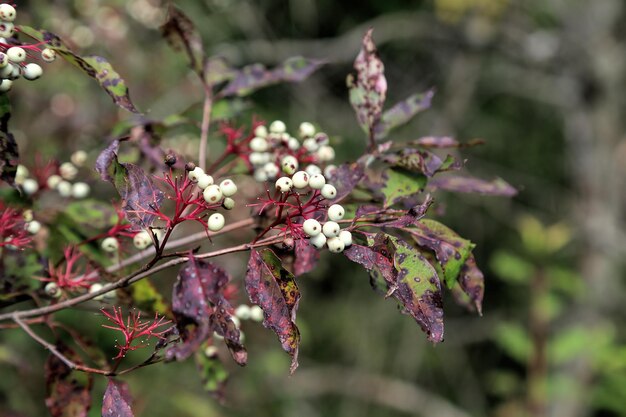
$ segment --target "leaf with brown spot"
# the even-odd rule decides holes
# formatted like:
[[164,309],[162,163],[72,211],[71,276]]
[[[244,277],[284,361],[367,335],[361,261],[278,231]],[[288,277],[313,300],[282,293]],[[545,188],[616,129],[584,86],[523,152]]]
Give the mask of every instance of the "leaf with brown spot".
[[295,243],[295,250],[294,273],[295,276],[299,276],[307,273],[311,271],[315,268],[320,257],[319,251],[311,245],[304,239],[298,239]]
[[350,74],[347,80],[349,91],[350,102],[356,113],[357,119],[360,125],[370,138],[374,138],[376,127],[380,122],[387,91],[387,83],[384,74],[384,65],[378,55],[377,49],[373,41],[372,36],[373,29],[369,29],[363,37],[361,49],[354,62],[354,68],[356,71],[356,75]]
[[484,276],[480,269],[477,266],[473,255],[471,253],[467,260],[461,269],[458,279],[460,286],[463,291],[470,299],[473,303],[478,313],[482,315],[482,304],[484,293]]
[[407,213],[395,220],[389,221],[390,222],[379,223],[379,227],[387,227],[404,229],[405,228],[416,224],[419,220],[423,218],[429,208],[433,204],[433,200],[430,195],[427,195],[423,203],[416,205],[409,209]]
[[[48,358],[45,364],[46,386],[47,388],[46,405],[52,417],[87,417],[91,404],[91,390],[93,383],[93,375],[77,371],[71,369],[55,355],[51,354]],[[82,364],[82,360],[80,356],[70,348],[59,341],[57,345],[57,350],[66,357],[77,364]]]
[[241,334],[232,318],[232,308],[224,296],[223,292],[230,279],[227,273],[217,265],[196,258],[191,254],[188,261],[181,269],[173,289],[172,302],[172,307],[183,342],[182,346],[175,346],[168,351],[167,356],[171,359],[175,357],[179,360],[185,359],[198,349],[214,331],[223,337],[233,357],[238,364],[243,365],[247,362],[247,353],[241,342]]
[[109,377],[107,387],[104,394],[101,413],[102,417],[134,417],[131,407],[132,399],[127,383],[110,378]]
[[423,191],[427,183],[427,178],[423,175],[412,172],[404,169],[396,168],[388,168],[383,173],[383,182],[381,190],[384,197],[384,203],[385,207],[389,207],[406,199],[414,196]]
[[300,338],[300,332],[295,323],[296,313],[300,297],[300,293],[293,274],[285,269],[277,255],[269,248],[258,251],[252,249],[245,280],[245,286],[251,302],[260,306],[264,313],[263,325],[276,333],[281,343],[282,348],[292,357],[290,372],[294,372],[298,365],[298,353]]
[[193,21],[179,8],[170,3],[168,10],[168,19],[161,27],[161,33],[173,49],[178,50],[183,50],[187,56],[190,62],[190,66],[203,80],[206,58],[202,39]]
[[15,179],[19,158],[19,154],[18,147],[13,134],[9,132],[8,123],[11,116],[11,107],[7,93],[0,93],[0,179],[6,182],[11,186],[15,186]]
[[328,179],[328,182],[337,188],[337,194],[333,202],[339,202],[349,195],[364,177],[364,171],[363,167],[360,163],[357,162],[353,163],[348,163],[340,165],[332,174]]
[[428,177],[431,177],[440,172],[452,170],[460,170],[463,166],[462,161],[458,161],[452,156],[448,154],[444,161],[438,156],[431,152],[424,150],[420,150],[407,148],[393,154],[386,154],[381,156],[381,159],[392,166],[401,168],[405,170],[422,174]]
[[476,193],[485,195],[489,195],[511,197],[515,196],[518,192],[515,188],[502,179],[498,178],[491,181],[471,177],[451,176],[439,177],[435,178],[429,182],[429,187],[435,189],[440,189],[448,191],[467,193]]
[[423,111],[430,108],[432,99],[435,91],[431,89],[423,93],[417,93],[410,96],[404,100],[399,102],[383,113],[381,118],[375,127],[375,136],[377,140],[382,140],[389,134],[391,130],[406,123],[411,120],[414,116]]
[[67,61],[98,82],[99,84],[113,100],[115,104],[124,109],[134,113],[139,113],[130,98],[128,89],[124,81],[105,58],[97,56],[81,56],[75,53],[56,35],[50,32],[43,30],[38,30],[28,26],[21,25],[17,27],[18,31],[40,42],[47,47],[54,50],[57,54]]
[[443,136],[426,136],[409,142],[410,145],[415,145],[420,146],[426,148],[458,148],[470,147],[479,145],[484,144],[484,140],[480,139],[474,139],[469,141],[465,143],[459,142],[455,139],[451,137]]

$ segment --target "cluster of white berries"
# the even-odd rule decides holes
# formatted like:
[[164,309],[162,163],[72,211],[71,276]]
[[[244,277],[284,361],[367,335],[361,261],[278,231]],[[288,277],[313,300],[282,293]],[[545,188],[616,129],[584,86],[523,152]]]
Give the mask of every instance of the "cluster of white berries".
[[[235,202],[232,197],[237,193],[238,187],[232,179],[224,179],[219,184],[215,184],[212,176],[207,174],[198,166],[188,171],[188,178],[203,190],[203,197],[206,202],[210,204],[217,204],[221,203],[222,207],[227,210],[232,210],[235,206]],[[216,232],[222,229],[225,224],[225,217],[220,213],[212,213],[207,220],[207,224],[210,231]]]
[[[153,244],[153,240],[152,235],[149,231],[144,230],[137,233],[133,236],[133,244],[137,249],[142,250],[147,248]],[[114,253],[118,251],[120,246],[119,240],[115,236],[110,236],[103,239],[101,243],[101,247],[105,252]],[[164,236],[164,230],[154,228],[152,231],[159,242],[161,242]]]
[[[251,151],[249,161],[254,168],[254,178],[261,183],[278,177],[281,170],[290,175],[296,172],[298,168],[298,159],[293,154],[312,160],[319,164],[325,164],[335,159],[335,151],[329,144],[328,135],[322,132],[316,132],[314,125],[306,121],[300,124],[298,134],[302,142],[297,138],[292,136],[287,132],[285,123],[279,120],[271,122],[269,130],[264,126],[258,126],[254,132],[255,137],[249,143]],[[318,165],[310,164],[303,170],[310,175],[321,174],[322,170]],[[327,176],[337,167],[329,164],[324,171]]]
[[308,219],[303,222],[303,230],[310,238],[311,245],[318,249],[322,249],[325,245],[332,253],[340,253],[346,248],[352,245],[352,233],[346,230],[341,230],[340,226],[337,222],[343,219],[345,212],[344,208],[338,204],[334,204],[329,207],[327,212],[329,220],[322,224],[318,221],[314,219]]
[[25,221],[25,228],[29,233],[34,235],[38,233],[41,229],[42,226],[41,223],[33,218],[33,214],[32,210],[25,210],[23,213],[23,217]]
[[314,190],[319,190],[322,197],[331,200],[337,196],[337,189],[332,185],[326,183],[326,177],[320,173],[310,174],[305,171],[292,172],[294,164],[297,168],[297,162],[292,156],[288,156],[283,159],[283,166],[288,168],[283,170],[288,176],[280,177],[275,183],[275,188],[282,193],[289,193],[292,189],[301,190],[305,189],[309,187]]
[[[57,191],[61,197],[67,198],[71,197],[77,199],[82,199],[87,198],[91,190],[88,184],[80,181],[72,183],[76,178],[80,167],[83,167],[88,157],[85,151],[80,150],[73,153],[70,158],[71,162],[64,162],[59,167],[58,174],[54,174],[49,176],[46,181],[48,188]],[[26,194],[31,194],[37,191],[38,188],[32,187],[28,190],[26,182],[22,186]],[[19,175],[19,166],[18,173]]]
[[[27,51],[33,48],[17,46],[8,46],[6,39],[12,37],[15,32],[15,28],[14,21],[16,17],[16,10],[11,4],[3,3],[0,7],[0,92],[6,92],[11,89],[14,81],[21,77],[31,81],[38,79],[43,73],[41,66],[35,63],[25,63],[28,56]],[[56,58],[56,52],[52,49],[46,48],[41,51],[41,59],[46,62],[53,62]]]

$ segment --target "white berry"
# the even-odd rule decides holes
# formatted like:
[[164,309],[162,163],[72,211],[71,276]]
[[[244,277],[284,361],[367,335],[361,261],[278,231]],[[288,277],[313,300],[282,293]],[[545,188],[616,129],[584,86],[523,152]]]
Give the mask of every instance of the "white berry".
[[315,133],[315,129],[314,125],[308,122],[304,122],[300,124],[299,129],[299,135],[303,138],[309,137],[314,135]]
[[322,132],[320,132],[315,135],[315,138],[319,146],[324,146],[329,144],[329,138],[327,134]]
[[293,183],[291,179],[287,177],[281,177],[276,181],[275,185],[276,189],[282,193],[284,193],[288,192],[292,189],[293,185]]
[[325,235],[321,233],[317,235],[310,238],[309,241],[311,245],[318,249],[322,249],[325,245],[327,241],[327,239]]
[[298,140],[298,139],[292,137],[288,139],[287,146],[289,149],[294,151],[300,148],[300,143]]
[[119,248],[119,244],[118,240],[114,237],[106,237],[101,243],[101,248],[106,252],[113,253],[111,252],[116,252]]
[[6,22],[12,22],[15,20],[16,14],[16,10],[12,5],[5,3],[4,4],[0,4],[0,19]]
[[197,182],[197,186],[202,189],[206,189],[208,186],[213,185],[214,182],[213,177],[207,174],[203,174],[198,177]]
[[253,152],[249,154],[249,162],[254,166],[259,166],[264,164],[265,162],[266,157],[265,157],[264,153],[258,152]]
[[242,320],[246,320],[250,319],[251,310],[249,306],[244,304],[238,306],[235,310],[234,315],[238,318]]
[[61,197],[65,197],[66,198],[71,196],[72,194],[72,185],[69,181],[62,180],[62,181],[58,183],[56,188],[59,193]]
[[9,48],[6,53],[10,61],[14,63],[19,63],[23,62],[26,58],[26,53],[24,49],[20,47],[15,46],[10,48]]
[[15,32],[15,28],[13,23],[9,22],[2,22],[0,25],[0,37],[6,37],[4,38],[11,37]]
[[317,154],[318,157],[320,161],[327,162],[333,160],[335,157],[335,153],[334,148],[333,148],[329,146],[323,146],[318,149]]
[[146,231],[142,231],[138,233],[133,237],[133,243],[136,248],[140,250],[146,249],[149,246],[153,243],[151,235]]
[[259,152],[264,152],[268,150],[268,143],[265,138],[259,137],[254,137],[250,142],[249,146],[252,151]]
[[310,175],[312,176],[316,174],[322,174],[322,172],[321,168],[316,165],[312,164],[309,164],[305,169],[306,172]]
[[78,150],[71,155],[70,160],[73,164],[79,167],[83,166],[87,160],[88,156],[86,152],[82,150]]
[[82,182],[78,182],[72,185],[72,196],[77,199],[81,199],[85,198],[89,195],[90,191],[90,186],[86,183]]
[[12,81],[8,79],[3,79],[0,83],[0,92],[6,92],[10,91],[12,87],[13,81]]
[[282,169],[286,174],[290,175],[294,174],[297,170],[299,166],[298,161],[294,156],[289,155],[284,157],[281,161],[281,165]]
[[200,176],[205,174],[204,170],[203,169],[199,167],[195,167],[194,169],[188,172],[188,176],[189,180],[195,183],[199,181]]
[[227,197],[223,199],[222,206],[227,210],[232,210],[235,206],[235,202],[232,198],[228,197]]
[[342,230],[339,234],[339,236],[338,236],[342,241],[344,243],[345,247],[348,247],[352,245],[352,233],[346,230]]
[[337,167],[338,166],[330,164],[332,165],[328,165],[324,170],[324,176],[330,178],[335,174],[337,170]]
[[341,229],[340,228],[339,224],[333,221],[329,221],[323,224],[322,230],[324,235],[329,238],[338,236]]
[[259,306],[255,305],[250,307],[250,316],[251,320],[259,322],[263,321],[264,317],[264,315],[263,311]]
[[306,150],[310,152],[314,152],[318,150],[319,146],[317,142],[314,138],[308,138],[304,140],[302,145]]
[[280,134],[284,133],[286,131],[286,127],[285,123],[279,120],[277,120],[271,123],[269,128],[270,132]]
[[47,295],[54,298],[58,298],[61,297],[62,293],[61,289],[57,286],[59,285],[54,282],[50,282],[45,285],[44,290]]
[[78,169],[70,162],[65,162],[59,167],[59,171],[62,178],[66,180],[70,181],[75,179],[78,172]]
[[295,188],[302,189],[308,186],[309,178],[309,174],[304,171],[297,171],[292,177],[293,184]]
[[328,212],[328,218],[333,221],[337,221],[342,220],[345,214],[345,210],[344,209],[341,205],[337,204],[334,204],[329,207]]
[[53,189],[57,187],[59,183],[63,181],[63,180],[59,175],[53,174],[54,175],[50,175],[47,180],[47,186],[51,189]]
[[334,253],[338,253],[342,252],[345,248],[345,245],[343,241],[338,237],[333,237],[329,239],[328,238],[327,243],[329,251]]
[[219,231],[223,228],[225,224],[225,220],[224,216],[220,213],[214,213],[209,217],[207,222],[209,230],[215,232]]
[[310,177],[309,182],[309,186],[314,189],[323,189],[323,188],[326,184],[326,182],[325,177],[321,174],[315,174]]
[[254,175],[254,179],[258,182],[264,182],[268,180],[268,175],[265,169],[263,168],[259,168],[255,170]]
[[262,125],[255,127],[254,134],[257,137],[266,138],[268,133],[266,126]]
[[223,194],[219,186],[215,185],[211,185],[204,189],[203,196],[206,202],[209,203],[215,203],[219,202],[222,198]]
[[41,229],[41,223],[35,220],[32,220],[26,224],[26,230],[33,235],[38,233]]
[[313,237],[319,235],[322,231],[322,227],[318,221],[314,219],[308,219],[303,222],[303,230],[308,236]]
[[57,53],[53,49],[47,48],[42,51],[41,55],[42,59],[46,62],[53,62],[56,58]]
[[321,190],[321,194],[324,198],[329,199],[334,199],[337,195],[337,191],[335,187],[329,184],[327,184],[323,186]]
[[4,68],[9,64],[9,60],[7,55],[4,53],[0,52],[0,68]]
[[36,80],[41,77],[43,73],[43,69],[38,64],[34,63],[29,63],[24,67],[22,71],[23,77],[27,80],[31,81]]
[[263,168],[266,174],[268,179],[275,179],[278,174],[280,170],[280,169],[276,164],[272,162],[267,162],[269,163],[265,164]]
[[238,189],[235,183],[230,179],[226,179],[221,182],[219,187],[222,192],[223,196],[227,197],[231,197],[237,193]]
[[31,195],[36,193],[39,189],[39,186],[37,181],[31,178],[28,178],[23,181],[22,187],[24,191],[27,195]]

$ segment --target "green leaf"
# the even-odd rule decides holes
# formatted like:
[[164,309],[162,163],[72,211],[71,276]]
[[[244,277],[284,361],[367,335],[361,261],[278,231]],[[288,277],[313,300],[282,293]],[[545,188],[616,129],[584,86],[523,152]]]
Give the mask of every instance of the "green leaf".
[[111,206],[111,204],[106,204],[100,201],[92,199],[81,200],[83,201],[72,202],[67,205],[64,211],[67,216],[76,224],[88,228],[103,229],[115,224],[117,217],[115,211]]
[[391,108],[383,113],[379,122],[375,127],[375,139],[382,140],[387,136],[391,130],[408,122],[417,114],[429,108],[434,94],[434,90],[429,90],[423,93],[417,93],[412,95],[406,99],[396,104]]
[[140,310],[152,313],[158,313],[162,315],[166,315],[170,312],[164,298],[150,281],[146,279],[144,279],[132,285],[130,290],[132,293],[133,302]]
[[507,354],[522,364],[526,364],[531,355],[532,348],[530,339],[525,329],[520,324],[506,323],[500,325],[496,330],[495,335],[496,341]]
[[77,67],[86,74],[97,81],[118,106],[133,113],[139,113],[130,98],[128,89],[124,81],[105,58],[97,56],[87,56],[83,57],[75,53],[56,35],[50,32],[43,30],[38,30],[28,26],[20,25],[18,28],[20,32],[44,44],[49,48],[53,50],[68,62]]
[[406,170],[397,168],[391,168],[386,170],[383,174],[385,178],[384,184],[381,190],[385,198],[385,206],[389,207],[405,198],[415,195],[422,191],[426,185],[427,181],[426,177],[420,174],[416,174]]
[[225,385],[229,377],[229,373],[220,359],[216,354],[207,355],[204,348],[195,353],[195,359],[197,367],[202,379],[203,385],[203,389],[219,400],[224,400],[224,395]]
[[202,39],[192,20],[176,6],[170,4],[168,10],[168,18],[161,28],[162,35],[175,50],[183,50],[187,56],[190,62],[190,67],[202,78],[204,78],[205,61],[206,59]]

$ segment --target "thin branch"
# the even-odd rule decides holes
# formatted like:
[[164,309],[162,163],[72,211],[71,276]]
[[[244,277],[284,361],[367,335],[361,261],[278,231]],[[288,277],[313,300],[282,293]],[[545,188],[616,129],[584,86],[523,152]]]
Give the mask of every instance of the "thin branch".
[[208,136],[210,124],[213,101],[213,94],[210,86],[205,86],[205,95],[203,107],[203,114],[202,118],[201,129],[199,153],[198,161],[200,168],[204,170],[206,166],[208,155]]

